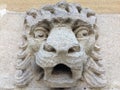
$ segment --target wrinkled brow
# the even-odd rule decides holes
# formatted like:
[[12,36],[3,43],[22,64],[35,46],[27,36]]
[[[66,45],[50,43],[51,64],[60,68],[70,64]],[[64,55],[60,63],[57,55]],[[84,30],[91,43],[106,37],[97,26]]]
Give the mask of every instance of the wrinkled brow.
[[41,27],[47,29],[45,30],[50,31],[52,27],[52,26],[51,22],[45,19],[46,20],[40,21],[36,24],[31,27],[31,29],[32,31],[36,29],[37,28]]
[[92,30],[92,26],[86,22],[83,21],[79,19],[78,20],[74,20],[72,24],[72,27],[73,31],[79,27],[86,27],[90,29],[91,30]]

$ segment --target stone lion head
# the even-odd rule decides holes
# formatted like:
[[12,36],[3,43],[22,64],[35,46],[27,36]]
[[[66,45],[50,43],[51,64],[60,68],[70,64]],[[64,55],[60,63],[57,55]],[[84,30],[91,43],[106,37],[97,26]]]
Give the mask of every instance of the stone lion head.
[[53,88],[63,88],[74,87],[80,84],[85,83],[86,87],[90,87],[94,88],[103,87],[106,83],[104,79],[104,70],[101,63],[101,59],[99,53],[100,48],[99,47],[97,43],[98,37],[98,32],[96,26],[96,17],[94,12],[90,9],[86,8],[82,8],[80,5],[76,4],[68,3],[64,2],[60,2],[55,5],[48,5],[41,8],[40,10],[32,9],[31,10],[26,12],[26,14],[24,22],[24,26],[23,43],[20,47],[21,51],[18,56],[18,59],[16,67],[17,70],[16,75],[16,85],[20,87],[22,87],[28,84],[34,79],[38,82],[43,79],[43,83],[48,87]]

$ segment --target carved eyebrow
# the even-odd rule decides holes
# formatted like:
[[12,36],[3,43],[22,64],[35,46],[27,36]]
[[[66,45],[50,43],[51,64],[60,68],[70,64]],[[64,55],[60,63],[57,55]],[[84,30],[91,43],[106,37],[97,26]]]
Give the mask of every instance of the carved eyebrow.
[[91,25],[86,22],[85,22],[81,20],[77,20],[72,23],[72,27],[73,31],[78,28],[81,27],[88,27],[86,28],[90,29],[93,27]]
[[34,29],[38,29],[36,28],[40,29],[38,28],[42,27],[48,31],[50,31],[52,27],[52,23],[51,25],[50,21],[44,20],[43,21],[39,21],[35,26],[34,24]]
[[43,31],[47,31],[48,32],[48,30],[47,30],[43,27],[39,26],[41,27],[38,27],[34,28],[34,31],[38,31],[42,30]]
[[39,21],[39,22],[31,27],[30,34],[31,34],[36,30],[40,30],[38,29],[44,30],[49,33],[51,29],[51,26],[49,24],[42,21]]

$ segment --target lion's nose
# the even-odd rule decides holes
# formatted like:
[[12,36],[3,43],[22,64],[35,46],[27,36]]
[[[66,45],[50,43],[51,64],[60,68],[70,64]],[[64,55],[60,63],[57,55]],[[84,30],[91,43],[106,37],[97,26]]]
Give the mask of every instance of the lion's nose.
[[68,53],[73,53],[81,51],[80,50],[80,45],[77,45],[73,46],[68,49]]
[[80,45],[74,45],[70,47],[64,48],[60,47],[56,48],[53,46],[47,43],[45,44],[43,49],[48,52],[59,53],[66,53],[66,54],[78,52],[80,51]]
[[56,50],[53,46],[46,43],[45,42],[43,49],[48,52],[51,52],[56,53]]

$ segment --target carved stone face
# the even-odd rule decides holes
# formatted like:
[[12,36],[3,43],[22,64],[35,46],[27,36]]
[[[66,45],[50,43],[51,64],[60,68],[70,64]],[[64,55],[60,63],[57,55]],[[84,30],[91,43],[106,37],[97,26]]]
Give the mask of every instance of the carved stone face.
[[[98,36],[97,32],[95,28],[95,16],[92,11],[83,9],[83,12],[81,8],[81,10],[82,16],[80,13],[80,7],[77,6],[73,4],[72,8],[73,7],[74,7],[78,10],[77,14],[76,12],[71,16],[70,16],[73,12],[70,14],[70,10],[73,10],[71,9],[66,9],[68,13],[61,13],[59,9],[53,6],[52,8],[56,9],[56,12],[60,14],[56,15],[54,10],[54,12],[51,12],[51,10],[49,6],[49,11],[53,14],[55,14],[51,17],[48,16],[50,15],[45,16],[47,13],[43,10],[46,10],[47,7],[42,8],[45,9],[40,11],[34,10],[34,9],[27,13],[27,15],[25,19],[25,26],[26,32],[24,36],[24,43],[22,47],[23,52],[19,55],[19,58],[23,60],[22,61],[20,60],[17,66],[18,72],[17,86],[23,86],[27,84],[34,77],[38,81],[43,80],[43,82],[47,87],[54,88],[60,88],[72,87],[76,86],[81,82],[89,84],[92,87],[103,87],[105,83],[103,79],[102,80],[102,75],[104,72],[99,61],[100,59],[98,54],[99,48],[96,43]],[[60,4],[62,3],[58,4],[59,8],[64,8],[61,6],[65,6],[69,4]],[[28,74],[25,73],[29,73],[29,76],[24,76]],[[41,20],[41,15],[44,16]],[[84,14],[88,16],[86,18]],[[80,18],[83,16],[85,18]],[[78,12],[78,17],[77,15]]]
[[[81,79],[83,70],[83,64],[85,64],[88,58],[85,52],[85,48],[92,47],[89,44],[89,40],[95,38],[94,34],[92,35],[93,34],[88,31],[90,31],[88,27],[83,26],[79,26],[79,27],[73,30],[73,28],[70,24],[70,21],[68,24],[64,23],[62,24],[58,23],[58,24],[53,23],[52,27],[50,30],[48,30],[40,25],[34,28],[33,31],[33,37],[32,39],[39,44],[35,46],[38,46],[37,52],[35,53],[36,59],[36,64],[41,67],[44,71],[44,75],[43,78],[47,84],[48,85],[51,87],[72,87],[76,85],[78,80]],[[95,43],[95,39],[94,41],[90,43],[91,44]],[[87,46],[87,47],[84,46],[88,45]],[[64,83],[61,83],[62,82]]]
[[[34,50],[35,58],[35,62],[40,70],[42,69],[44,74],[43,77],[40,76],[45,82],[44,83],[48,85],[46,86],[53,87],[71,87],[76,86],[79,81],[82,77],[82,76],[84,65],[87,61],[88,58],[87,53],[90,53],[90,49],[94,47],[93,46],[95,43],[95,34],[90,25],[80,20],[74,20],[67,18],[69,19],[63,20],[65,19],[59,19],[63,23],[57,22],[54,21],[58,20],[58,19],[55,19],[52,21],[42,21],[33,26],[32,25],[31,31],[29,35],[30,39],[29,40],[29,46],[30,44],[33,50],[32,49],[32,53]],[[39,78],[39,72],[37,72]],[[67,23],[64,21],[68,21]]]

